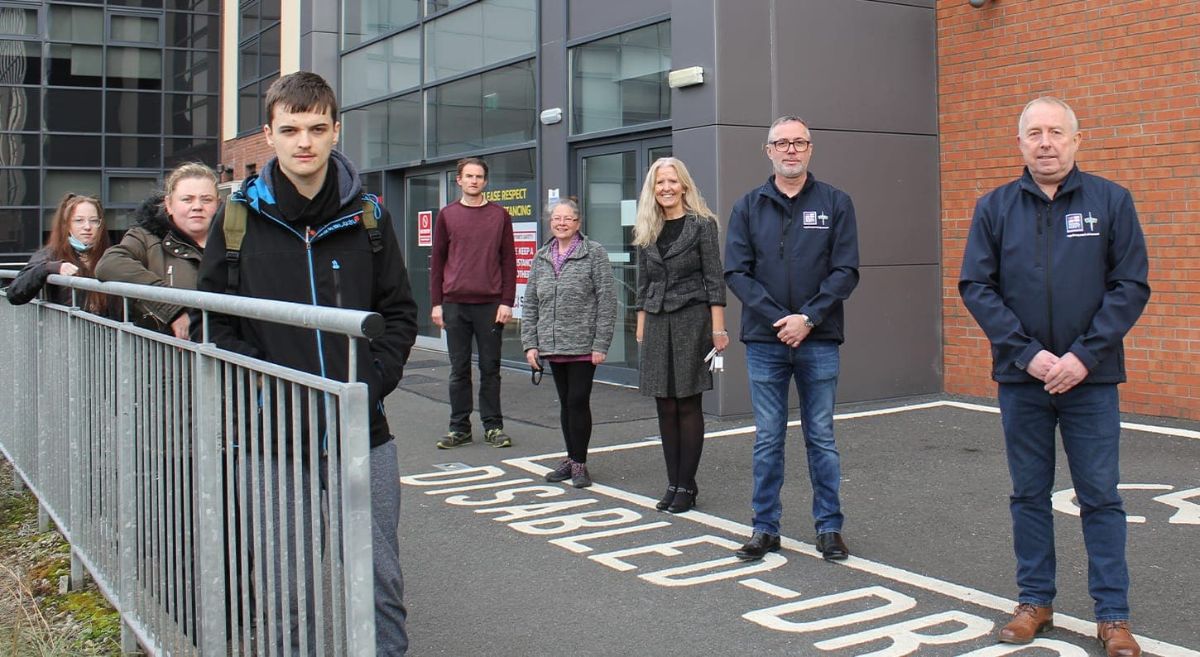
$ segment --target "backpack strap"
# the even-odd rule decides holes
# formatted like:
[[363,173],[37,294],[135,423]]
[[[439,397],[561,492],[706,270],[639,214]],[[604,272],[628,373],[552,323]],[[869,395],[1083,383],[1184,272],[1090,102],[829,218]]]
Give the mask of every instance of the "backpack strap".
[[363,212],[362,219],[363,227],[366,229],[373,253],[379,253],[383,248],[382,234],[378,227],[378,220],[376,213],[378,206],[376,198],[372,195],[363,194]]
[[240,251],[245,234],[248,211],[244,203],[231,200],[226,205],[223,223],[223,230],[226,246],[227,279],[226,294],[237,294],[239,279]]

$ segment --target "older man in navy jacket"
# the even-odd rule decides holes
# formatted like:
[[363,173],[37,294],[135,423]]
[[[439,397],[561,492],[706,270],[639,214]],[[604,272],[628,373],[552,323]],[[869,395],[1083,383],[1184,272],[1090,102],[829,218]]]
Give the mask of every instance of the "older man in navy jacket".
[[964,303],[990,339],[1013,492],[1010,499],[1019,592],[1018,607],[997,638],[1006,643],[1027,643],[1053,626],[1052,602],[1055,595],[1055,558],[1051,493],[1055,472],[1055,426],[1059,426],[1080,508],[1098,636],[1110,657],[1140,655],[1140,649],[1129,630],[1128,577],[1125,554],[1126,518],[1118,491],[1120,418],[1117,384],[1125,380],[1122,339],[1136,322],[1149,298],[1147,251],[1130,192],[1113,182],[1081,172],[1074,161],[1081,139],[1076,116],[1066,103],[1050,96],[1032,100],[1020,115],[1018,141],[1026,166],[1022,177],[983,196],[976,206],[958,285]]
[[741,560],[752,561],[780,548],[781,490],[784,472],[784,454],[790,381],[796,382],[813,496],[812,507],[819,550],[827,560],[846,559],[850,553],[842,537],[844,517],[840,506],[840,457],[834,441],[833,413],[840,363],[839,348],[844,339],[843,302],[857,286],[859,262],[855,210],[848,194],[816,179],[807,168],[814,148],[808,126],[799,116],[783,116],[771,124],[764,149],[774,168],[773,177],[735,203],[729,222],[726,249],[725,281],[742,303],[741,338],[745,345],[751,397],[757,428],[753,456],[753,531],[750,541],[735,554]]

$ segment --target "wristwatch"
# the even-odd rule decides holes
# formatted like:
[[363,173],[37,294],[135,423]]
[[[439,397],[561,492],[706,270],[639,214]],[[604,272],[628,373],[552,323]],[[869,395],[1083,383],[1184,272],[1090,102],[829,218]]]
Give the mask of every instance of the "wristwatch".
[[811,329],[815,327],[815,324],[808,315],[804,314],[800,314],[802,320],[805,327]]

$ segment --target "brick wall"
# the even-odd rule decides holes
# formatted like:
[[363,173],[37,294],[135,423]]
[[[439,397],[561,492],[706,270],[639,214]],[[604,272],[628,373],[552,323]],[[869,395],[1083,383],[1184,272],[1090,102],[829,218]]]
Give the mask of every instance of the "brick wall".
[[988,341],[963,306],[957,292],[957,275],[976,197],[1020,174],[1022,164],[1016,141],[1016,122],[1024,103],[1039,95],[1055,95],[1071,103],[1080,120],[1083,138],[1077,162],[1086,171],[1107,177],[1131,189],[1148,244],[1153,294],[1149,306],[1125,342],[1129,383],[1122,387],[1123,411],[1200,420],[1200,0],[995,0],[976,10],[965,0],[937,0],[941,177],[945,385],[947,392],[994,397]]
[[[268,159],[274,155],[274,151],[267,143],[265,137],[260,131],[250,136],[223,142],[221,149],[221,163],[234,169],[232,180],[241,180],[248,174],[246,164],[253,164],[256,171],[260,171]],[[222,180],[230,180],[229,174],[225,174]]]

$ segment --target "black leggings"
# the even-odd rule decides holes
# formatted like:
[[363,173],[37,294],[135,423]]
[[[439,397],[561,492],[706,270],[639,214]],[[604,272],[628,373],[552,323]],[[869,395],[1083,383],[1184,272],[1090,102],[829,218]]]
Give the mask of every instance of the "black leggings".
[[590,406],[590,396],[596,366],[587,360],[574,362],[550,362],[552,373],[559,398],[561,427],[569,458],[578,463],[586,463],[588,447],[592,431],[592,416]]
[[665,461],[670,485],[694,490],[696,486],[695,476],[698,469],[703,447],[704,429],[704,422],[701,403],[703,395],[697,394],[692,396],[682,398],[656,397],[659,424]]

